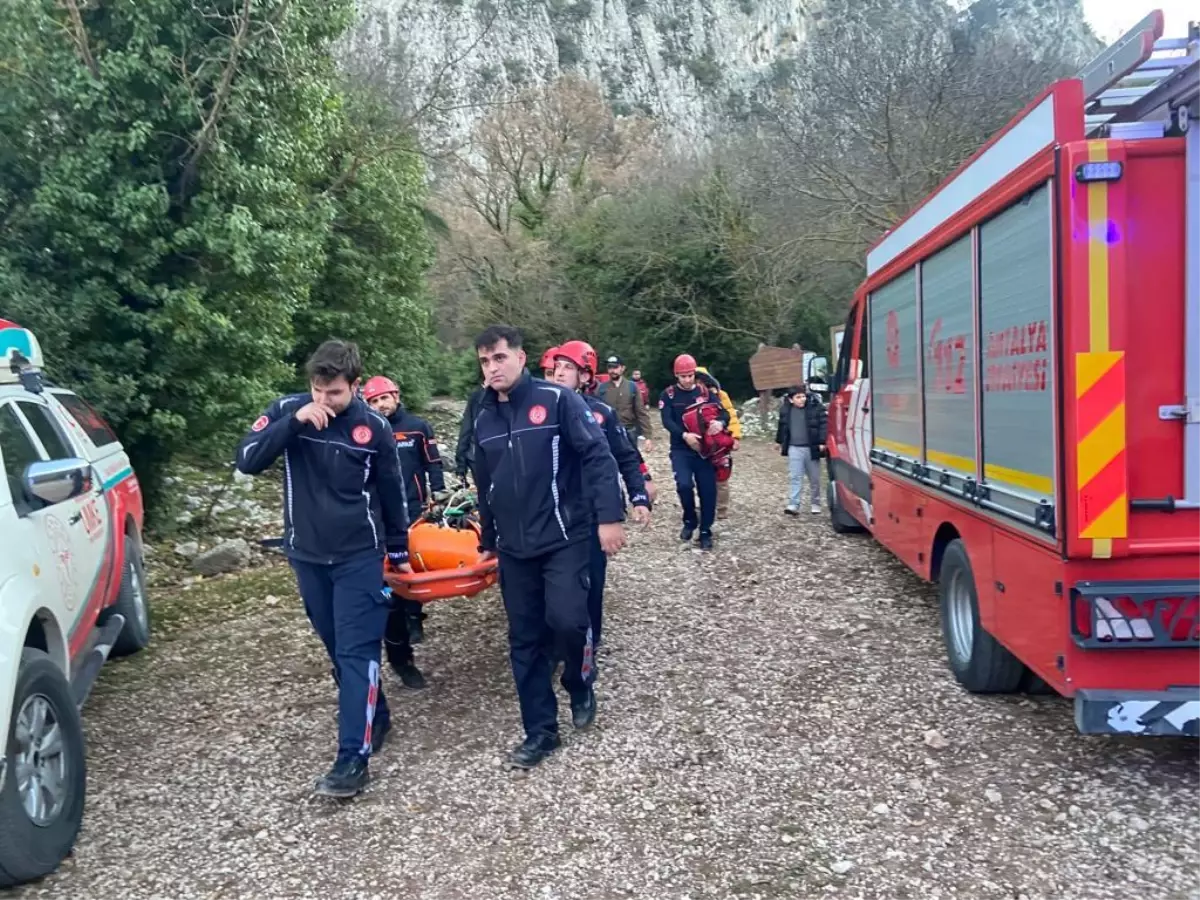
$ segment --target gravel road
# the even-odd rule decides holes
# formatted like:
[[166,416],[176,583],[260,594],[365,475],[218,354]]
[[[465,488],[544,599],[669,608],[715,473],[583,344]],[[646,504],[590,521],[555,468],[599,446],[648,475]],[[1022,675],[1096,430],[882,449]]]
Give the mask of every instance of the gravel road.
[[[387,684],[397,729],[374,768],[371,791],[352,804],[313,800],[308,789],[330,761],[335,734],[333,688],[322,653],[303,616],[286,567],[217,579],[202,590],[159,596],[165,623],[152,653],[109,666],[86,710],[91,795],[76,855],[56,875],[15,895],[54,898],[382,898],[510,900],[859,897],[884,898],[1200,898],[1196,742],[1082,737],[1074,729],[1069,703],[1054,697],[974,697],[958,689],[943,661],[933,592],[867,538],[834,536],[823,517],[783,518],[785,463],[768,445],[746,443],[736,462],[733,514],[712,555],[681,549],[673,495],[609,568],[607,648],[601,653],[597,726],[576,736],[564,720],[564,749],[528,777],[508,773],[499,759],[520,735],[507,661],[503,612],[492,594],[435,607],[417,658],[432,682],[425,692],[405,691],[391,675]],[[665,486],[670,470],[658,451],[651,463]]]

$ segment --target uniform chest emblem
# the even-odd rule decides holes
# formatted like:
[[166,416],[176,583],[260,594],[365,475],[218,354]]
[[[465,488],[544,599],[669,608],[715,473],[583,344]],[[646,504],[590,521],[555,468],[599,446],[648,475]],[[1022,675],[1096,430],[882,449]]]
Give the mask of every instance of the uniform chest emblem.
[[540,425],[545,422],[547,415],[547,408],[539,404],[534,406],[529,410],[528,417],[529,421],[535,425]]
[[593,415],[597,424],[602,425],[604,424],[605,418],[603,414],[599,412],[594,412]]
[[266,415],[262,415],[252,424],[252,432],[260,432],[267,427],[270,421]]
[[355,427],[350,435],[356,444],[363,445],[370,443],[372,436],[372,430],[367,425],[361,425]]

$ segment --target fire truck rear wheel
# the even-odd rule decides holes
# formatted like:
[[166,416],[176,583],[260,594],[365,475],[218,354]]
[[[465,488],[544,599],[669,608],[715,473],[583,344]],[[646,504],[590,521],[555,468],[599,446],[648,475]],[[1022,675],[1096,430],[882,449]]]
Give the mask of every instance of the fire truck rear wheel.
[[1010,693],[1019,690],[1025,671],[1025,666],[984,629],[981,623],[976,585],[964,544],[956,538],[947,545],[942,561],[939,580],[939,593],[942,630],[950,667],[958,681],[968,690],[975,693]]

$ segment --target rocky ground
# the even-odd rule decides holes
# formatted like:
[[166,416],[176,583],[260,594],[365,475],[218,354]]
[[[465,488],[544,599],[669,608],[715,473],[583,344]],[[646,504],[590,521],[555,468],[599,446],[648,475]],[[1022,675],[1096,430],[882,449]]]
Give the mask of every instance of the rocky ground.
[[[575,735],[564,722],[565,747],[539,770],[523,777],[503,769],[500,756],[518,737],[518,715],[507,664],[503,613],[493,593],[434,607],[417,657],[432,685],[420,693],[386,683],[397,727],[366,795],[351,805],[313,800],[308,788],[331,760],[335,696],[326,661],[300,610],[288,570],[254,553],[250,570],[209,579],[191,572],[169,545],[157,550],[156,636],[152,651],[108,667],[86,710],[91,792],[77,853],[55,876],[15,896],[56,898],[385,898],[510,900],[860,897],[867,898],[1199,898],[1197,744],[1181,740],[1083,737],[1075,731],[1069,703],[1054,697],[980,697],[960,691],[944,665],[933,593],[868,538],[834,536],[823,517],[783,518],[785,462],[766,444],[748,442],[737,458],[733,515],[712,555],[686,550],[677,541],[678,506],[670,496],[609,568],[607,646],[600,658],[600,712],[594,731]],[[669,483],[667,463],[657,448],[651,465]]]

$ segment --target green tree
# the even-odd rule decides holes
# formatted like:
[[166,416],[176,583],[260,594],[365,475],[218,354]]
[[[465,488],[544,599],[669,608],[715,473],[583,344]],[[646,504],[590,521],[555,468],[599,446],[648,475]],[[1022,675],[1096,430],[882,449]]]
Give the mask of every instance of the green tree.
[[425,388],[418,374],[429,324],[420,282],[429,254],[421,217],[421,165],[406,137],[380,123],[372,106],[339,76],[331,49],[353,19],[353,0],[120,0],[100,5],[68,0],[0,4],[0,310],[40,333],[53,378],[83,391],[119,428],[152,503],[164,467],[178,452],[228,459],[230,443],[273,392],[296,383],[296,359],[320,339],[335,334],[362,339],[371,365],[390,372],[417,395]]
[[336,211],[325,243],[325,266],[311,293],[311,300],[295,315],[296,343],[291,357],[298,369],[317,344],[334,334],[360,344],[368,372],[386,374],[399,384],[406,404],[419,408],[429,397],[433,385],[431,371],[438,352],[431,325],[431,307],[424,276],[433,256],[426,228],[430,215],[425,208],[424,168],[411,133],[392,108],[369,88],[349,88],[346,93],[345,117],[331,143],[327,184],[322,194],[334,202]]
[[0,215],[0,270],[23,273],[20,281],[4,283],[3,308],[43,336],[51,375],[86,392],[118,426],[151,496],[164,463],[181,448],[212,451],[243,426],[248,404],[261,402],[287,374],[294,311],[304,303],[322,266],[325,234],[334,206],[306,189],[325,172],[324,149],[339,113],[329,46],[349,22],[350,2],[272,0],[195,3],[155,0],[82,6],[71,0],[32,0],[0,6],[0,179],[5,186]]

